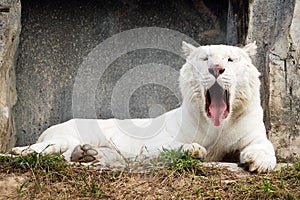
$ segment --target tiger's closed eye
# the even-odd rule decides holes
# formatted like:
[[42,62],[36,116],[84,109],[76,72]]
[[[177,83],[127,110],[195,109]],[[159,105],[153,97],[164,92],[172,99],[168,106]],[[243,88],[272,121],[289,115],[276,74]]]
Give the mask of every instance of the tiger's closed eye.
[[229,57],[228,60],[228,62],[233,62],[233,59]]

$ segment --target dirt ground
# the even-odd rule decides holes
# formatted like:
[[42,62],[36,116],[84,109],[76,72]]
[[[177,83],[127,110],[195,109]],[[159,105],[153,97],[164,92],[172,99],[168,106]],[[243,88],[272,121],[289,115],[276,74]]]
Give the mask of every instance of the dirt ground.
[[182,165],[174,165],[148,171],[143,173],[129,172],[125,170],[115,169],[110,170],[97,167],[88,167],[80,165],[70,165],[61,159],[56,157],[38,158],[37,160],[8,158],[0,157],[0,199],[300,199],[300,160],[292,166],[279,168],[276,172],[264,174],[249,173],[241,169],[234,171],[221,167],[193,164],[182,168]]

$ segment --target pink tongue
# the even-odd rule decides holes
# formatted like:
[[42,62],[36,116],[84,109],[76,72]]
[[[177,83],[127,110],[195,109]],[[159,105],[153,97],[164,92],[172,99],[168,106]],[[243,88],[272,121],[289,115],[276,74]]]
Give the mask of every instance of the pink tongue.
[[211,92],[210,90],[211,98],[211,103],[209,107],[209,114],[210,112],[212,119],[213,117],[214,125],[216,126],[220,126],[222,120],[225,116],[225,113],[227,106],[224,100],[224,92],[222,91],[223,92],[213,90]]

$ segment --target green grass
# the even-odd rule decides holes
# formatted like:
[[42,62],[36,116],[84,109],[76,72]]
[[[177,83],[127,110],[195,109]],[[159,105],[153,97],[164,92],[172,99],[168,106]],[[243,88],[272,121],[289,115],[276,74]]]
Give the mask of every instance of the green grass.
[[300,159],[297,159],[293,166],[285,167],[280,170],[265,174],[250,174],[242,176],[225,169],[204,167],[201,160],[193,158],[190,153],[186,152],[180,149],[170,150],[165,149],[159,157],[159,162],[164,162],[164,168],[157,169],[155,173],[129,173],[118,169],[110,170],[79,165],[71,165],[60,156],[54,155],[44,155],[33,153],[26,156],[18,157],[0,156],[0,177],[5,177],[10,175],[25,176],[27,181],[20,185],[16,192],[18,196],[14,198],[29,199],[130,199],[136,198],[143,199],[147,197],[151,199],[201,199],[205,198],[212,199],[300,199]]
[[177,149],[168,150],[170,149],[163,149],[163,150],[159,157],[159,160],[164,163],[167,168],[171,170],[175,170],[179,172],[187,171],[188,172],[195,173],[198,175],[202,175],[203,172],[199,166],[203,161],[199,159],[193,157],[191,153],[187,151],[184,151],[182,147],[181,147]]
[[[26,196],[30,198],[36,198],[35,194],[39,194],[46,190],[50,191],[55,190],[50,193],[59,196],[61,192],[56,188],[50,186],[54,183],[63,182],[68,182],[72,188],[71,190],[75,189],[79,196],[84,197],[89,197],[98,198],[103,196],[104,194],[102,191],[100,186],[92,179],[88,180],[86,174],[78,173],[78,168],[80,172],[82,170],[88,170],[83,166],[71,166],[62,156],[56,155],[49,155],[34,153],[30,153],[29,155],[17,157],[0,156],[0,166],[1,168],[0,173],[4,172],[8,173],[12,172],[13,173],[30,173],[30,178],[26,182],[22,184],[18,191],[20,195]],[[69,191],[70,193],[73,191]]]

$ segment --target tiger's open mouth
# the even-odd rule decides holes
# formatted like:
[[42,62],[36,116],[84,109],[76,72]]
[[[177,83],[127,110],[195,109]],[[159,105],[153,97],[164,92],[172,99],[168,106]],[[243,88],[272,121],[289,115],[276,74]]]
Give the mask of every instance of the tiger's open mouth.
[[229,90],[226,90],[221,87],[218,83],[215,83],[212,87],[205,91],[205,95],[206,103],[205,107],[206,113],[208,117],[213,119],[215,127],[216,126],[220,126],[222,120],[226,118],[229,114],[230,110],[230,94]]

